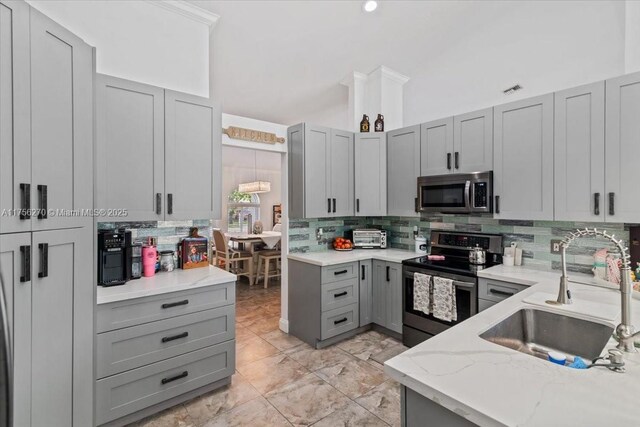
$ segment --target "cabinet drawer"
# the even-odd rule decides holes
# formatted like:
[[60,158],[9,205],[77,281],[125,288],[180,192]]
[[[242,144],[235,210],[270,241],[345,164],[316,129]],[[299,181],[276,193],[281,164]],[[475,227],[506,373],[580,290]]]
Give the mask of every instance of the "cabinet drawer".
[[229,305],[224,307],[199,312],[136,326],[103,333],[97,335],[97,377],[101,378],[153,363],[199,349],[220,343],[234,338],[235,328],[235,305]]
[[321,341],[348,331],[358,327],[359,316],[358,303],[321,313]]
[[235,303],[235,281],[186,291],[120,301],[108,304],[97,305],[97,332],[99,333],[137,325],[228,305]]
[[358,274],[358,262],[354,263],[350,263],[335,265],[333,266],[323,267],[321,273],[321,283],[323,284],[336,282],[353,278],[357,278]]
[[345,280],[328,284],[323,284],[321,287],[321,311],[323,312],[353,304],[359,301],[358,283],[358,278],[353,278],[351,279]]
[[235,368],[235,339],[224,343],[202,349],[160,362],[96,381],[96,421],[98,425],[114,420],[187,392],[204,386],[232,375]]
[[498,303],[496,302],[483,299],[478,299],[478,312],[481,312],[491,307],[496,304]]
[[479,278],[478,298],[496,302],[499,302],[508,298],[523,290],[528,288],[528,286],[524,285],[500,281]]

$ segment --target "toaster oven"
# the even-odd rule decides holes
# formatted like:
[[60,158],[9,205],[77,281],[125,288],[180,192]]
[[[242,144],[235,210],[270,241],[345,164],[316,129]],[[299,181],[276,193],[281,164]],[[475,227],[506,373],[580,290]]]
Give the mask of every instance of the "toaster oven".
[[371,229],[357,229],[351,231],[350,236],[354,248],[373,249],[383,249],[387,248],[387,234],[385,230]]

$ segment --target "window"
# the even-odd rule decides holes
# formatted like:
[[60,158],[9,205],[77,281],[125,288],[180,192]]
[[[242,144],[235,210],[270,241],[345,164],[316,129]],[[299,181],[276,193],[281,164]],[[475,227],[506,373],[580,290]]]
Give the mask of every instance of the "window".
[[253,223],[260,219],[260,199],[257,193],[243,193],[235,190],[229,195],[227,207],[227,212],[228,232],[251,232],[248,228],[248,220],[247,215],[251,215]]

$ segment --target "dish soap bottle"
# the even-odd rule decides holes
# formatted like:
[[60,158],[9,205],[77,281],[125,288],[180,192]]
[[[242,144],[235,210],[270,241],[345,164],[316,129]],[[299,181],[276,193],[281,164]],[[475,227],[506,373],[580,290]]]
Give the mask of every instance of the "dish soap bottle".
[[383,132],[384,130],[384,117],[382,114],[378,114],[377,118],[374,124],[375,133],[376,132]]
[[360,123],[360,132],[368,132],[370,131],[370,127],[369,118],[366,114],[363,114],[363,118],[361,122]]

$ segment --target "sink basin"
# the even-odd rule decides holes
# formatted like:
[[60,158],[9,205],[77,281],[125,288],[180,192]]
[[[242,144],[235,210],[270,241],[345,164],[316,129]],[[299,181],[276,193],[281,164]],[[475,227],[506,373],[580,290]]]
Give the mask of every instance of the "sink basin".
[[557,351],[565,354],[571,363],[576,355],[588,362],[599,356],[611,337],[614,330],[612,326],[540,310],[526,308],[516,312],[480,335],[484,339],[493,343],[527,354],[547,360],[548,351]]

